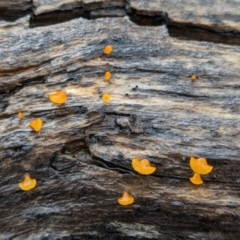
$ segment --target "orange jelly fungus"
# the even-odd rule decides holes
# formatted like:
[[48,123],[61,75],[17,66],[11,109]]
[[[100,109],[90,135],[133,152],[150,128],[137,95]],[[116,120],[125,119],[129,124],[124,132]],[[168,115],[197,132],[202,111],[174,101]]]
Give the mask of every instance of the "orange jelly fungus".
[[36,179],[32,179],[29,175],[30,174],[26,174],[24,177],[24,180],[18,184],[20,189],[24,191],[28,191],[34,188],[36,185],[37,184]]
[[211,172],[213,168],[213,166],[208,165],[208,164],[205,158],[200,158],[196,159],[193,157],[191,157],[190,160],[190,166],[192,170],[196,173],[203,175],[207,174]]
[[123,197],[118,198],[118,202],[119,204],[124,206],[132,204],[134,201],[134,197],[133,197],[126,192],[124,192],[122,196]]
[[198,78],[197,77],[196,75],[192,75],[191,78],[192,81],[194,81]]
[[102,98],[103,100],[103,104],[106,105],[109,103],[110,99],[110,95],[106,94],[104,94]]
[[106,56],[107,55],[111,54],[112,50],[113,52],[113,47],[111,45],[107,45],[104,49],[103,52]]
[[110,72],[106,72],[104,76],[104,81],[108,82],[109,81],[111,77],[111,73]]
[[39,118],[34,119],[36,120],[31,121],[29,125],[37,132],[41,130],[43,124],[41,119]]
[[132,161],[132,166],[135,171],[143,175],[149,175],[156,171],[156,167],[151,166],[149,162],[149,160],[145,159],[142,160],[134,159]]
[[200,185],[204,183],[203,182],[200,175],[198,173],[194,173],[194,175],[190,178],[189,178],[192,183],[196,185]]
[[18,115],[18,117],[20,120],[24,118],[24,116],[22,112],[19,112]]
[[49,98],[51,102],[58,104],[62,104],[66,102],[67,100],[66,94],[62,91],[58,91],[60,92],[53,93],[49,95]]

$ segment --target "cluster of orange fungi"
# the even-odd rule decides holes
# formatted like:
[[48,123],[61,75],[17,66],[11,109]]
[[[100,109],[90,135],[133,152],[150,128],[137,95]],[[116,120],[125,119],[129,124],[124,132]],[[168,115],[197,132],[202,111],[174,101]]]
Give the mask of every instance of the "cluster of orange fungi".
[[[193,184],[199,185],[203,183],[202,178],[201,180],[201,175],[205,175],[211,172],[213,168],[212,166],[208,165],[206,159],[204,158],[195,159],[194,157],[191,157],[190,162],[190,166],[194,173],[190,180]],[[132,168],[137,172],[142,175],[151,175],[156,171],[156,167],[150,165],[149,160],[145,159],[140,160],[136,159],[132,159]],[[36,179],[32,179],[29,174],[26,174],[23,181],[19,183],[19,188],[24,191],[28,191],[36,187],[37,183]],[[67,100],[66,94],[62,91],[58,91],[49,95],[49,100],[56,104],[64,104]],[[134,203],[134,197],[127,192],[123,192],[123,195],[117,200],[120,205],[126,206]],[[37,132],[41,130],[43,123],[40,118],[36,118],[36,119],[30,122],[29,126]],[[103,54],[108,55],[113,51],[113,48],[110,44],[103,49]],[[102,98],[104,106],[108,104],[110,100],[110,96],[108,94],[104,94]],[[104,81],[109,82],[111,78],[111,73],[107,71],[104,75]],[[22,112],[18,112],[18,117],[21,121],[24,117]],[[196,75],[192,75],[190,80],[194,81],[197,79]]]
[[[156,167],[150,165],[150,164],[149,160],[145,159],[140,160],[136,159],[132,159],[132,168],[137,172],[142,175],[150,175],[156,171]],[[130,193],[124,192],[122,196],[122,197],[119,198],[118,201],[119,204],[124,206],[129,205],[133,203],[134,203],[134,197],[129,194]]]
[[211,172],[213,168],[213,166],[208,165],[208,164],[205,158],[199,158],[197,159],[193,157],[191,157],[190,160],[190,166],[194,173],[194,174],[190,179],[190,181],[194,184],[199,185],[203,184],[203,182],[201,178],[201,175],[205,175]]
[[[106,55],[108,55],[112,53],[113,49],[114,48],[110,45],[107,45],[103,50],[103,54]],[[105,93],[102,97],[103,103],[104,105],[108,105],[108,104],[110,101],[110,95],[106,94]],[[104,80],[105,82],[109,82],[111,78],[111,73],[107,71],[108,72],[105,72],[104,76]]]
[[[19,183],[19,188],[24,191],[28,191],[32,189],[36,186],[36,180],[31,178],[28,174],[26,174],[23,181]],[[52,103],[59,104],[64,104],[67,100],[66,92],[60,91],[57,92],[52,93],[49,95],[49,99]],[[35,118],[37,119],[33,120],[29,123],[29,125],[34,131],[38,132],[42,129],[43,123],[41,119],[42,118]],[[105,47],[103,51],[103,54],[108,55],[113,51],[113,47],[110,45],[109,45]],[[104,106],[108,104],[110,100],[110,96],[108,94],[104,94],[102,98]],[[109,82],[111,77],[111,73],[110,72],[106,72],[104,76],[104,81]],[[21,120],[25,117],[24,116],[22,112],[18,112],[17,117],[18,115],[19,120]]]
[[149,175],[155,172],[156,171],[156,167],[150,165],[150,164],[149,160],[145,159],[142,160],[134,159],[132,161],[132,166],[135,171],[143,175]]
[[[24,191],[28,191],[36,187],[37,182],[36,179],[32,179],[29,174],[25,174],[24,179],[23,181],[18,184],[20,189]],[[49,95],[49,98],[51,102],[58,104],[62,104],[66,102],[67,100],[66,94],[64,92],[60,91],[59,92],[53,93]],[[29,125],[34,131],[39,132],[41,129],[43,125],[41,118],[36,118],[36,119],[30,122]],[[18,117],[20,120],[24,118],[22,112],[18,112]]]

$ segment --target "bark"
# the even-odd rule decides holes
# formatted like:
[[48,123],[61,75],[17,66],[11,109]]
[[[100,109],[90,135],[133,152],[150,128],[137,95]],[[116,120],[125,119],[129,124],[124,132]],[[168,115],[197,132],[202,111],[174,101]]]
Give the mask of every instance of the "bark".
[[[240,217],[239,159],[240,147],[240,94],[239,90],[240,66],[240,46],[178,39],[169,36],[169,25],[155,26],[138,26],[127,17],[92,19],[79,18],[54,25],[44,20],[44,27],[28,28],[29,14],[10,23],[6,18],[3,24],[0,39],[0,158],[1,162],[0,205],[1,212],[0,227],[0,239],[218,239],[238,239],[240,232],[238,224]],[[62,12],[77,8],[82,11],[110,11],[106,6],[117,11],[125,10],[126,2],[118,1],[81,2],[67,1],[48,1],[50,7],[46,7],[43,1],[34,1],[32,5],[34,17],[55,13],[53,20]],[[203,186],[193,186],[188,179],[193,175],[188,163],[191,156],[207,158],[210,165],[214,166],[213,172],[203,177]],[[157,169],[152,176],[139,176],[131,167],[131,158],[148,158]],[[38,181],[37,188],[29,192],[22,192],[17,184],[27,172]],[[147,13],[160,11],[152,0],[148,5],[145,1],[130,1],[132,8],[139,8],[140,18]],[[58,106],[49,102],[48,95],[58,89],[66,92],[68,100],[64,105]],[[129,191],[135,198],[135,203],[128,207],[118,206],[117,201],[123,191]],[[45,124],[39,133],[32,132],[28,122],[39,116]],[[107,44],[112,44],[114,50],[110,56],[103,56],[102,51]],[[113,72],[110,84],[103,81],[104,71]],[[106,93],[112,97],[108,106],[103,105],[101,96]],[[19,122],[16,114],[23,111],[25,118]],[[195,82],[189,79],[194,73],[198,78]],[[194,13],[197,20],[202,17]],[[22,9],[19,4],[19,15]]]

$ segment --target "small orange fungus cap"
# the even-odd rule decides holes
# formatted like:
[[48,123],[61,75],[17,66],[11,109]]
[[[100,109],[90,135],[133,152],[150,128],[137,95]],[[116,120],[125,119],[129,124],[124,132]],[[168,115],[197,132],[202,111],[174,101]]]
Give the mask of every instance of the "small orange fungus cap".
[[66,94],[62,91],[58,91],[60,92],[53,93],[49,95],[49,98],[51,102],[58,104],[62,104],[66,102],[67,100]]
[[111,73],[110,72],[106,72],[104,76],[104,81],[108,82],[109,81],[111,77]]
[[107,55],[108,55],[113,51],[113,47],[110,45],[108,45],[104,48],[103,53]]
[[134,197],[133,197],[126,192],[124,192],[122,196],[123,197],[118,198],[118,202],[119,204],[124,206],[132,204],[134,201]]
[[34,119],[36,120],[31,121],[29,125],[37,132],[41,130],[43,124],[41,119],[39,118]]
[[194,175],[190,178],[189,178],[192,183],[196,185],[200,185],[204,183],[203,182],[200,175],[198,173],[194,173]]
[[192,75],[191,78],[192,81],[194,81],[198,78],[197,77],[196,75]]
[[28,191],[34,188],[35,188],[36,184],[37,184],[36,179],[32,179],[29,174],[27,174],[24,176],[24,180],[18,184],[20,189],[24,191]]
[[142,160],[134,159],[132,161],[132,166],[135,171],[143,175],[149,175],[156,171],[156,167],[151,166],[149,160],[145,159]]
[[213,168],[213,166],[208,165],[208,164],[205,158],[200,158],[196,159],[193,157],[191,157],[190,160],[190,166],[192,170],[196,173],[203,175],[207,174],[211,172]]
[[102,98],[103,100],[103,104],[106,105],[109,103],[110,99],[110,95],[106,94],[104,94]]
[[19,112],[18,115],[18,117],[20,120],[24,118],[24,116],[22,112]]

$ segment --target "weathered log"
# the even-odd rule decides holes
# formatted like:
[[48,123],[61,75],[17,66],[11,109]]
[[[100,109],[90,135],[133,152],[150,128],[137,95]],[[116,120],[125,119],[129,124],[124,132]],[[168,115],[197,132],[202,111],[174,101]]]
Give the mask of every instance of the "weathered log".
[[240,31],[239,21],[240,15],[240,2],[235,0],[231,1],[226,0],[206,1],[208,0],[199,1],[177,0],[149,0],[151,1],[146,0],[142,1],[134,0],[129,0],[132,8],[136,10],[138,14],[143,15],[155,16],[163,13],[164,12],[168,13],[169,20],[175,23],[184,24],[200,25],[208,27],[216,28],[228,30]]
[[106,0],[81,0],[67,0],[57,1],[33,0],[34,12],[31,22],[32,27],[51,24],[64,21],[82,16],[89,19],[101,17],[121,17],[127,14],[133,22],[142,25],[148,25],[152,26],[159,25],[166,22],[171,36],[187,39],[207,41],[231,44],[240,44],[239,20],[240,6],[238,1],[233,1],[221,0],[213,2],[209,1],[198,1],[190,2],[186,0],[182,1],[178,0],[169,1],[159,0],[127,0],[129,1],[121,0],[112,1]]
[[[0,89],[1,93],[0,116],[0,145],[1,173],[0,195],[1,217],[0,221],[1,239],[195,239],[237,239],[240,234],[238,225],[240,208],[239,172],[240,134],[239,82],[240,74],[240,47],[201,42],[182,41],[169,37],[165,26],[143,27],[135,25],[127,19],[106,19],[93,20],[79,19],[57,25],[24,30],[23,32],[6,31],[1,33],[0,44]],[[204,178],[204,186],[194,186],[188,181],[192,173],[189,167],[189,156],[206,157],[215,170]],[[140,176],[132,170],[131,161],[133,157],[149,159],[157,168],[156,173],[149,177]],[[27,193],[21,192],[16,185],[27,171],[39,182],[37,188]],[[48,101],[48,95],[55,90],[65,90],[69,99],[64,106],[57,106]],[[132,206],[124,208],[117,205],[117,199],[125,189],[135,196],[136,202]],[[27,124],[36,117],[41,117],[45,125],[39,133],[34,133]],[[113,45],[115,51],[109,56],[102,56],[102,50],[107,43]],[[112,78],[110,83],[103,82],[103,73],[108,70],[112,72]],[[110,94],[111,98],[109,105],[103,106],[101,97],[105,93]],[[17,120],[17,111],[22,111],[26,117],[21,121]],[[199,78],[193,82],[189,79],[192,74],[196,74]]]
[[168,14],[170,20],[176,23],[199,25],[212,26],[212,28],[218,27],[229,31],[230,29],[240,31],[239,21],[240,13],[240,5],[239,1],[218,0],[214,2],[208,1],[198,1],[176,0],[172,0],[168,1],[164,0],[130,0],[126,1],[122,0],[116,0],[112,1],[108,0],[68,0],[33,0],[34,12],[37,15],[58,10],[69,10],[81,7],[89,11],[101,8],[109,8],[113,7],[130,8],[136,11],[137,14],[144,16],[149,16],[153,17],[160,16],[166,16],[166,12]]
[[240,6],[238,1],[219,0],[214,2],[210,1],[197,1],[177,0],[170,1],[160,0],[80,0],[33,0],[32,2],[22,1],[14,2],[5,1],[1,2],[3,13],[0,12],[0,18],[9,19],[9,14],[12,21],[31,12],[31,19],[30,23],[31,27],[42,26],[64,22],[76,18],[83,17],[88,19],[92,19],[104,17],[118,17],[129,16],[132,21],[140,25],[148,25],[153,26],[165,23],[168,27],[170,36],[177,37],[182,39],[206,41],[239,45],[240,44],[239,19]]
[[0,20],[4,20],[13,21],[17,19],[26,15],[31,12],[32,6],[31,0],[7,0],[9,1],[4,0],[0,0]]

